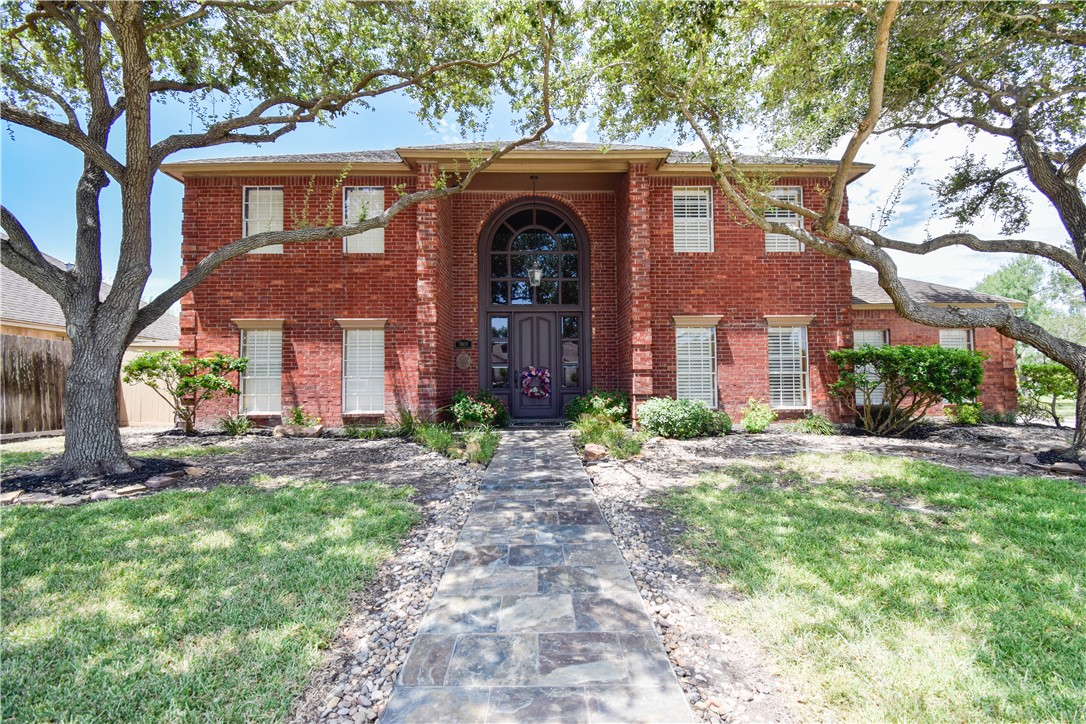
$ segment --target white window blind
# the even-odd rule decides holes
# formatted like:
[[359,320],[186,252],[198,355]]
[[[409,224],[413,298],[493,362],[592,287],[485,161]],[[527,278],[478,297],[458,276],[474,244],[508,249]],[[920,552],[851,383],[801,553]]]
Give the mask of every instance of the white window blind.
[[[802,244],[795,238],[786,234],[766,233],[766,252],[798,252],[803,250]],[[767,206],[764,217],[769,221],[782,223],[797,227],[802,227],[801,217],[793,211],[775,207]],[[768,196],[795,204],[802,205],[802,189],[798,187],[778,187],[768,192]]]
[[973,330],[969,329],[941,329],[939,335],[939,346],[945,348],[971,350],[974,348],[973,341]]
[[[361,220],[376,217],[385,211],[383,187],[344,187],[344,224],[357,223]],[[344,253],[384,253],[384,228],[378,227],[362,233],[344,237]]]
[[711,188],[673,188],[673,240],[675,252],[713,252]]
[[717,379],[716,330],[711,327],[678,327],[676,331],[676,398],[681,399],[701,400],[711,407],[716,408]]
[[348,414],[384,413],[384,330],[380,329],[344,330],[344,344],[343,413]]
[[249,360],[242,378],[241,392],[242,414],[281,415],[282,344],[282,330],[253,330],[242,330],[241,339],[241,356]]
[[[854,349],[866,345],[877,347],[889,345],[889,330],[854,330]],[[883,384],[872,390],[870,397],[871,404],[882,405],[885,388]],[[856,371],[869,379],[874,379],[874,374],[871,366],[863,366]],[[856,395],[856,404],[864,404],[864,399],[863,393],[857,390]]]
[[[243,235],[247,236],[258,233],[283,230],[283,189],[279,187],[245,187],[244,192]],[[252,254],[281,254],[284,247],[280,244],[259,248],[248,253]]]
[[807,328],[803,326],[775,326],[768,329],[770,405],[775,408],[804,408],[809,406],[808,381],[808,357]]

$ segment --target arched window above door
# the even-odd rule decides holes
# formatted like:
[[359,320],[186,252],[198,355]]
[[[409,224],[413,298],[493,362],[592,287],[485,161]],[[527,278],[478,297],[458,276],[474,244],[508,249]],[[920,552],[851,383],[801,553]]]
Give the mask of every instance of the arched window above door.
[[[518,305],[581,306],[581,270],[580,245],[576,235],[568,223],[557,214],[544,208],[527,208],[515,212],[502,222],[492,234],[490,246],[489,273],[489,305],[494,306]],[[528,271],[533,268],[542,269],[542,280],[537,288],[530,285]]]

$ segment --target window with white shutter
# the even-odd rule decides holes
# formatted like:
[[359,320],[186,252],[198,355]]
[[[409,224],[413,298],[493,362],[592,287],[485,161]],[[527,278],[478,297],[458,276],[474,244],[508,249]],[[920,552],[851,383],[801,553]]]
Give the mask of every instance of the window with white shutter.
[[[385,210],[384,187],[344,187],[344,224],[351,224],[381,215]],[[384,252],[384,228],[378,227],[359,234],[352,235],[344,238],[344,253],[371,253],[378,254]]]
[[706,187],[683,188],[677,187],[673,189],[673,240],[675,252],[713,252],[713,235],[711,189]]
[[770,405],[775,408],[809,408],[809,385],[807,328],[803,326],[770,326],[768,332]]
[[970,350],[974,349],[973,329],[941,329],[939,335],[939,346],[944,348]]
[[700,400],[715,409],[717,400],[717,380],[716,329],[712,327],[676,327],[676,399]]
[[[264,232],[283,230],[283,189],[279,187],[246,187],[244,191],[243,214],[243,237]],[[283,254],[283,246],[280,244],[263,247],[249,252],[251,254]]]
[[[795,238],[786,234],[765,233],[766,252],[798,252],[803,251],[803,245]],[[765,218],[769,221],[782,223],[797,227],[802,227],[801,218],[797,212],[767,205],[765,212]],[[768,192],[768,196],[802,206],[802,189],[798,187],[777,187]]]
[[278,329],[243,329],[241,333],[241,356],[249,360],[241,380],[241,413],[253,415],[280,415],[282,411],[281,400],[282,356],[282,331]]
[[[881,347],[889,344],[889,330],[854,330],[854,348],[859,348],[865,345],[876,347]],[[879,386],[870,392],[871,404],[882,405],[885,388],[884,384]],[[870,366],[862,366],[856,371],[869,379],[874,379],[874,372]],[[856,390],[856,403],[859,405],[864,403],[864,397],[862,391]]]
[[384,364],[385,350],[383,329],[344,329],[343,378],[343,414],[360,414],[383,413],[385,405],[384,394]]

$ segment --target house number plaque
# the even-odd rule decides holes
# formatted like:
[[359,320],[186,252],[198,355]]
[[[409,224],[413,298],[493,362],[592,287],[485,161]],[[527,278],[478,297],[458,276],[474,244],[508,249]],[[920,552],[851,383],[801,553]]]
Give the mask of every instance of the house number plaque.
[[472,349],[472,341],[468,340],[461,339],[454,342],[454,349]]

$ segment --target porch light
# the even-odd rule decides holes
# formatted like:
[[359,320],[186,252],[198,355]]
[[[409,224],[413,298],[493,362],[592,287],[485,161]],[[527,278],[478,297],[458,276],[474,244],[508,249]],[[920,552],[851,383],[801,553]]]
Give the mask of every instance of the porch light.
[[533,267],[527,271],[529,282],[531,287],[538,287],[541,282],[543,274],[543,269],[539,268],[537,260],[533,260]]

